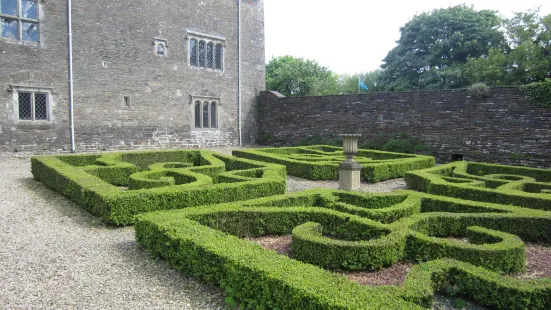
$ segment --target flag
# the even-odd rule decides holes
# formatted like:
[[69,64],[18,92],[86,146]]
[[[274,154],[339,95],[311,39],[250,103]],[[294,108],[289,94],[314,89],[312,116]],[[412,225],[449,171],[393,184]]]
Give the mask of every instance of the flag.
[[363,89],[367,91],[368,89],[368,88],[363,82],[359,76],[359,86],[362,90]]

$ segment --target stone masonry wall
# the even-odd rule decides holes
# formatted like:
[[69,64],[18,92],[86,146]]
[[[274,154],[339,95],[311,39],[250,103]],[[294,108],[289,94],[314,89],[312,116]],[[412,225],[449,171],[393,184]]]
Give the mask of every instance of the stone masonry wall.
[[402,133],[418,138],[435,149],[434,155],[442,162],[451,160],[453,154],[462,155],[464,160],[468,160],[547,167],[551,167],[551,109],[538,106],[532,103],[515,88],[493,88],[488,99],[476,99],[471,97],[467,90],[425,91],[313,97],[295,97],[281,98],[271,92],[262,92],[259,105],[260,136],[274,145],[290,145],[303,138],[316,135],[331,137],[343,133],[361,133],[366,139],[380,136],[390,136]]
[[[236,145],[238,141],[237,102],[237,0],[203,1],[199,0],[179,1],[135,0],[73,0],[73,17],[75,132],[77,151],[111,149],[133,149],[175,147],[210,147]],[[69,150],[67,63],[66,0],[41,0],[41,43],[36,45],[0,38],[0,151]],[[265,79],[263,1],[242,1],[242,107],[243,143],[252,143],[256,136],[257,108],[257,96],[263,89]],[[22,122],[16,117],[16,100],[10,89],[14,85],[27,85],[33,87],[49,87],[52,91],[52,114],[50,123]],[[223,71],[193,67],[189,65],[186,29],[225,39]],[[219,128],[215,130],[196,130],[193,124],[194,114],[190,96],[211,96],[220,98],[219,115]],[[167,57],[160,57],[154,54],[154,38],[166,39],[168,46]],[[130,107],[124,105],[123,96],[131,96]]]

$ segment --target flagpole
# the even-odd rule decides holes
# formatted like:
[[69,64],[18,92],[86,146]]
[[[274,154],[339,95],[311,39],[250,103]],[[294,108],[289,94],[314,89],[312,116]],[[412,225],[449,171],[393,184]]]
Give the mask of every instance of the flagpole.
[[361,80],[360,76],[358,76],[358,94],[360,94],[360,80]]

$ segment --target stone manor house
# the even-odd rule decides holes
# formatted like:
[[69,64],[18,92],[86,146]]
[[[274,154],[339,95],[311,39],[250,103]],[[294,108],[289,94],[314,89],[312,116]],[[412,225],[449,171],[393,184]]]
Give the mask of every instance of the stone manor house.
[[[239,144],[239,118],[243,145],[253,142],[256,135],[256,97],[265,84],[264,17],[262,0],[205,0],[164,1],[160,0],[73,0],[72,15],[75,144],[77,151],[109,149],[130,149],[168,147],[211,147]],[[51,150],[70,150],[68,82],[67,0],[0,0],[0,151]],[[238,41],[241,41],[241,116],[238,107]]]

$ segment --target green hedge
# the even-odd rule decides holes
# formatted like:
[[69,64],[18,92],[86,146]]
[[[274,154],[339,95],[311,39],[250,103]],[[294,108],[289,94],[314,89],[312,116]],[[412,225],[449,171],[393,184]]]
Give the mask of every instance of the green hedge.
[[261,197],[284,193],[286,172],[284,166],[263,163],[205,151],[177,151],[162,151],[115,153],[103,155],[73,155],[32,157],[31,162],[33,178],[67,197],[94,215],[102,217],[106,222],[118,225],[132,224],[134,215],[145,212],[168,209],[174,209]]
[[521,92],[529,96],[532,101],[539,105],[551,107],[551,79],[548,78],[543,81],[531,83],[526,85],[522,85],[520,88]]
[[[221,286],[228,296],[227,301],[233,305],[239,304],[243,309],[413,309],[431,306],[434,293],[452,285],[481,304],[506,309],[550,309],[551,279],[519,280],[499,274],[523,271],[525,262],[523,240],[551,242],[551,212],[510,206],[469,201],[409,191],[387,194],[370,194],[328,190],[314,190],[302,192],[224,204],[142,214],[137,216],[135,227],[137,240],[154,254],[163,257],[174,267],[201,279]],[[326,269],[377,269],[404,259],[423,262],[413,268],[403,285],[374,287],[362,286]],[[242,238],[292,234],[292,259],[267,250]],[[382,223],[374,220],[384,209],[392,220]],[[466,238],[471,242],[467,243],[445,238],[449,236]],[[360,213],[361,208],[375,213]],[[341,207],[354,208],[351,213]]]
[[[234,150],[232,154],[235,156],[245,158],[284,165],[287,167],[287,174],[311,180],[338,180],[339,170],[339,163],[345,159],[342,148],[320,145],[318,146],[275,148],[251,149]],[[403,177],[407,171],[426,168],[434,166],[434,158],[429,156],[405,154],[370,150],[359,150],[355,159],[363,168],[361,172],[361,180],[369,182],[379,182],[385,180]]]
[[406,174],[406,181],[409,189],[445,196],[502,204],[509,204],[534,209],[551,210],[551,194],[545,191],[551,188],[551,170],[524,167],[489,164],[460,161],[423,170],[411,171]]

